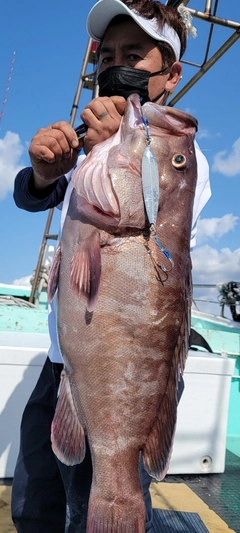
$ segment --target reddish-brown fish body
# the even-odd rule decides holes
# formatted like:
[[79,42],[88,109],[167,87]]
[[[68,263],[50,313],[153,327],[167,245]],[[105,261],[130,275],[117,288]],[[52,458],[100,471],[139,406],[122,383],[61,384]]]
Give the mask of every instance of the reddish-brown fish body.
[[[169,461],[176,421],[178,376],[187,355],[191,290],[190,237],[193,201],[196,183],[196,161],[193,140],[197,125],[195,119],[185,113],[153,104],[144,104],[143,111],[150,123],[151,146],[158,162],[160,199],[156,227],[156,233],[162,247],[170,252],[174,266],[150,234],[144,206],[141,178],[141,162],[146,143],[146,134],[141,119],[141,111],[136,95],[128,99],[127,110],[120,131],[114,138],[96,147],[75,172],[74,186],[60,244],[52,270],[49,293],[51,297],[58,286],[58,328],[59,342],[65,365],[52,432],[53,449],[60,459],[68,464],[80,462],[84,456],[84,434],[88,437],[93,465],[93,480],[89,504],[87,533],[143,533],[145,529],[145,511],[138,473],[139,454],[142,450],[145,467],[152,477],[160,479],[165,475]],[[179,165],[178,155],[184,156]],[[86,171],[91,177],[86,180]]]

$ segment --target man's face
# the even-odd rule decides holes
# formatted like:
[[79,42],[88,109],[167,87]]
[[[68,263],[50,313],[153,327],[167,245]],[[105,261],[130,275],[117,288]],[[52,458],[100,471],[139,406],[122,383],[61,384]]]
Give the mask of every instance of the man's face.
[[[161,70],[163,66],[161,53],[154,40],[147,34],[133,21],[130,18],[129,20],[109,27],[105,33],[101,46],[99,58],[99,65],[98,72],[99,74],[110,67],[117,66],[126,66],[149,71],[152,73]],[[165,85],[170,74],[165,75],[157,76],[149,79],[149,85],[148,87],[150,100],[152,100],[165,89]]]

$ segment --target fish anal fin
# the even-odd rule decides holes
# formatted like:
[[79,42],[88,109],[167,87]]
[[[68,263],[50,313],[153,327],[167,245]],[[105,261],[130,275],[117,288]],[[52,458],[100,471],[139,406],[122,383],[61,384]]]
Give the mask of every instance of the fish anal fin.
[[86,297],[87,301],[87,311],[92,312],[96,305],[98,298],[100,282],[101,272],[100,236],[98,231],[94,230],[85,240],[80,243],[73,256],[71,266],[70,282],[72,289],[79,298],[82,296]]
[[50,303],[53,299],[53,298],[58,286],[59,276],[59,271],[61,260],[61,248],[60,244],[59,244],[56,250],[50,270],[48,280],[48,290],[47,288],[48,294],[48,302]]
[[61,376],[61,380],[59,388],[59,394],[56,408],[51,430],[51,439],[53,451],[61,462],[69,466],[81,463],[85,456],[85,437],[83,427],[79,421],[73,401],[68,377],[65,371],[63,369]]

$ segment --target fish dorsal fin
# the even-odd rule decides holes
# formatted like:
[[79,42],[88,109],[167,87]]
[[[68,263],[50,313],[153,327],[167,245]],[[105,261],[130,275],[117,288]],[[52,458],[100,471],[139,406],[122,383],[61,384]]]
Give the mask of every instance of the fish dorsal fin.
[[61,462],[69,466],[81,463],[85,456],[85,437],[83,427],[79,421],[73,400],[68,377],[66,371],[63,370],[61,376],[61,380],[59,388],[58,399],[55,413],[51,429],[51,434],[52,448],[55,454]]
[[72,259],[70,281],[72,289],[78,297],[85,296],[87,300],[87,311],[92,312],[96,305],[98,298],[100,282],[101,272],[100,236],[99,232],[95,228],[88,237],[80,243],[75,252]]

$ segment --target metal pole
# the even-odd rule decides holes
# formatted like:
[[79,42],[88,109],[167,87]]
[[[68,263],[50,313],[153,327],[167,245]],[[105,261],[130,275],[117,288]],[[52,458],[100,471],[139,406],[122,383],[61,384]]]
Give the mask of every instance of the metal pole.
[[211,13],[211,10],[212,0],[206,0],[205,10],[205,14],[208,15],[212,14]]
[[[51,223],[54,209],[51,209],[49,212],[42,242],[40,249],[40,251],[38,261],[35,272],[32,285],[31,293],[29,298],[29,302],[33,304],[35,292],[37,285],[37,283],[41,268],[43,260],[46,244]],[[56,237],[57,240],[57,236],[51,236],[53,237],[51,238]]]
[[193,17],[199,18],[201,20],[219,25],[232,29],[236,30],[240,30],[240,23],[236,22],[230,20],[217,17],[213,15],[204,13],[193,9],[191,8],[187,8],[190,13]]
[[78,82],[77,88],[72,107],[70,115],[70,123],[72,127],[74,124],[75,119],[81,92],[83,85],[83,79],[86,73],[87,63],[88,65],[88,60],[92,45],[92,40],[90,37],[89,39],[83,63],[82,69]]
[[190,79],[190,80],[183,88],[168,104],[168,106],[174,106],[196,83],[220,58],[240,37],[240,31],[237,31],[231,36],[213,56],[203,65],[198,73]]

